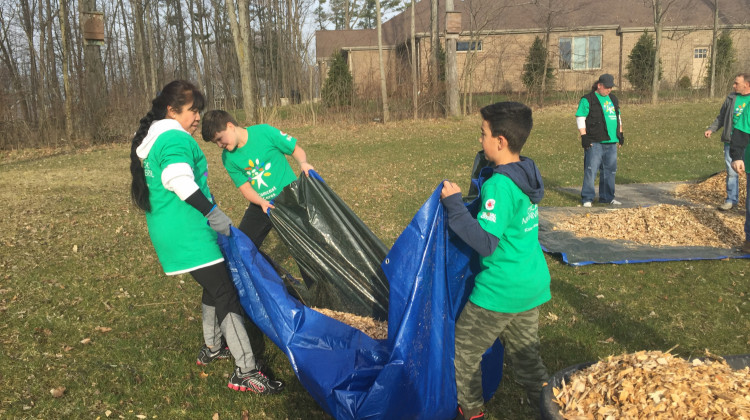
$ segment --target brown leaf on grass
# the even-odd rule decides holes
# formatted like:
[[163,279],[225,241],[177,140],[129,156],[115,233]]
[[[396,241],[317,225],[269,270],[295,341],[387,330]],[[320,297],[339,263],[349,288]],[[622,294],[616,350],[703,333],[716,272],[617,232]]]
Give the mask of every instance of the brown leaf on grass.
[[213,417],[212,415],[212,420],[219,420],[219,418],[220,418],[218,413],[214,413]]
[[63,396],[66,390],[66,388],[64,387],[58,387],[56,388],[50,389],[50,392],[53,398],[59,398]]
[[68,345],[63,345],[62,349],[66,352],[69,352],[74,348]]
[[249,412],[247,410],[243,410],[241,414],[241,420],[249,420]]
[[112,328],[108,327],[104,327],[98,326],[94,329],[102,333],[106,333],[112,331]]
[[202,370],[199,375],[200,378],[204,379],[208,377],[210,375],[204,372]]
[[84,339],[80,341],[80,343],[86,345],[86,344],[90,344],[91,343],[91,339],[89,338],[84,338]]

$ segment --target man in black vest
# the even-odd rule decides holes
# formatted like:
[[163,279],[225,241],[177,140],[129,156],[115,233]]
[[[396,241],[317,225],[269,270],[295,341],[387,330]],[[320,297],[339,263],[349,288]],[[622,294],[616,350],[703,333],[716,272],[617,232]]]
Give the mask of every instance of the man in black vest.
[[594,183],[598,171],[600,176],[599,189],[599,202],[612,205],[622,205],[615,198],[615,175],[617,168],[617,155],[618,149],[624,142],[618,101],[615,95],[610,94],[615,85],[613,75],[603,73],[593,85],[591,92],[581,98],[576,115],[577,126],[581,135],[581,140],[584,151],[584,176],[581,194],[583,207],[591,207],[595,196]]

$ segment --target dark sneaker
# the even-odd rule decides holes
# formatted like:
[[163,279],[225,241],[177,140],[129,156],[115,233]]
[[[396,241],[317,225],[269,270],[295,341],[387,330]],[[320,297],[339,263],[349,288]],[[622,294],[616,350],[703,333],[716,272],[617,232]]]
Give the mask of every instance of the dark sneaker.
[[227,346],[223,345],[218,352],[212,353],[208,347],[204,344],[199,353],[197,360],[197,365],[201,366],[206,365],[216,360],[222,360],[230,358],[231,354]]
[[480,409],[471,410],[477,413],[472,413],[468,412],[468,410],[465,414],[460,404],[457,409],[458,413],[454,420],[484,420],[484,412]]
[[241,373],[240,367],[235,367],[234,372],[229,381],[228,386],[230,388],[237,391],[248,391],[260,394],[275,394],[280,392],[284,387],[284,383],[280,381],[270,379],[260,371],[255,369],[247,373]]

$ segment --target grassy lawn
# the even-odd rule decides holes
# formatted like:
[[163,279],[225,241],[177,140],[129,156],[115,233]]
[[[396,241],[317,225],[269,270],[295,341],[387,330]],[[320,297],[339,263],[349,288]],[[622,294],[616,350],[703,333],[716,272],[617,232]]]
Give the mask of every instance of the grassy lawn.
[[[230,391],[225,384],[232,365],[226,361],[200,368],[194,362],[201,344],[200,287],[188,276],[166,277],[160,268],[147,235],[144,216],[129,203],[129,144],[78,150],[5,152],[0,159],[0,197],[5,211],[0,212],[0,390],[0,418],[213,418],[240,418],[307,419],[328,418],[297,381],[284,355],[269,343],[270,362],[278,376],[287,381],[288,387],[280,396],[264,397]],[[681,355],[748,353],[750,322],[748,303],[750,266],[747,260],[703,261],[569,267],[553,256],[546,257],[552,276],[552,300],[541,308],[542,355],[551,373],[570,365],[624,352],[675,349]],[[280,127],[296,136],[321,175],[387,245],[391,245],[429,194],[447,177],[466,189],[474,156],[478,149],[479,117],[460,120],[408,121],[384,125],[294,126]],[[618,184],[702,179],[723,169],[723,152],[717,136],[707,141],[701,135],[718,111],[720,100],[707,102],[623,106],[623,123],[627,141],[619,156]],[[554,191],[555,187],[581,185],[582,154],[573,116],[575,104],[535,111],[535,128],[523,153],[537,161],[548,187],[544,206],[574,206],[580,198]],[[210,162],[209,185],[226,213],[238,223],[246,205],[221,166],[219,149],[201,142]],[[509,369],[495,398],[487,405],[489,419],[529,419],[530,409],[518,404],[522,394]],[[272,233],[263,248],[286,266],[293,266],[281,242]],[[54,398],[49,390],[65,387],[62,397]]]

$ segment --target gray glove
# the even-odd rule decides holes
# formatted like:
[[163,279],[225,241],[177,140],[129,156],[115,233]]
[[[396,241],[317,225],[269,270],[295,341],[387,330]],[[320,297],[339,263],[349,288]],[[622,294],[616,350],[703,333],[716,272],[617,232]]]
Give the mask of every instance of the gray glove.
[[231,232],[230,227],[232,223],[231,219],[222,211],[218,207],[214,207],[206,216],[209,226],[215,230],[216,232],[224,235],[229,236]]

